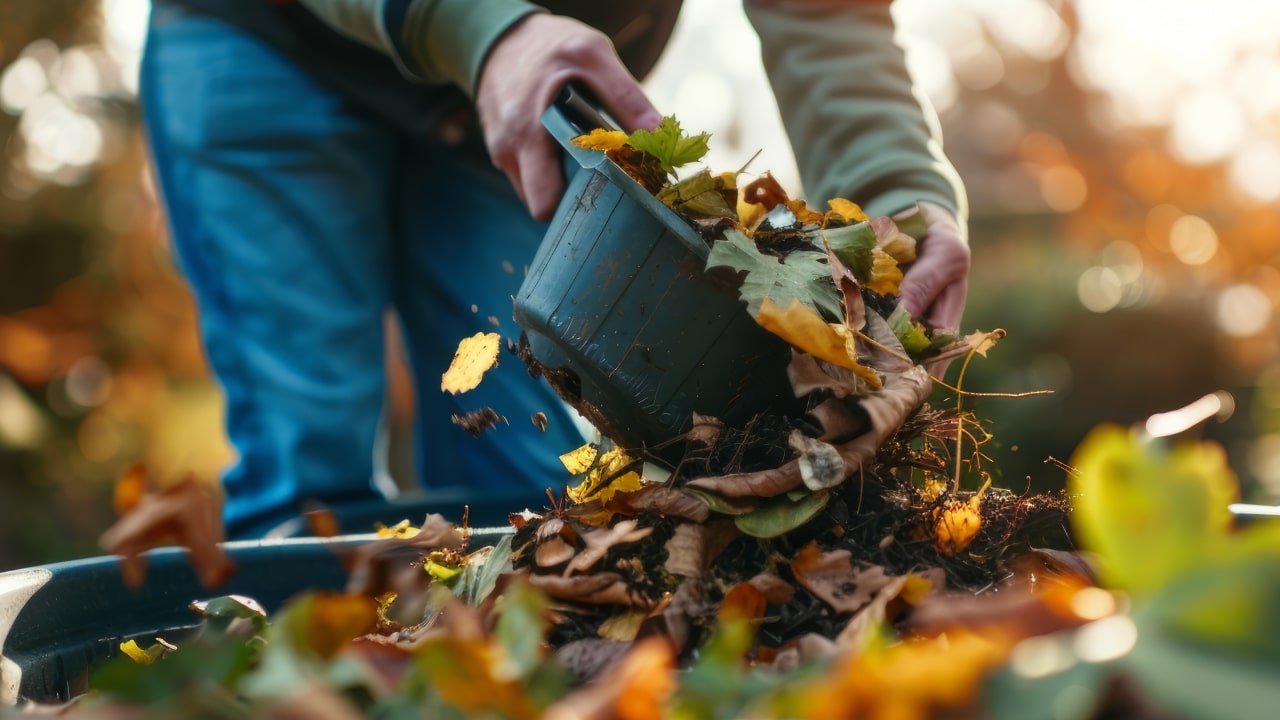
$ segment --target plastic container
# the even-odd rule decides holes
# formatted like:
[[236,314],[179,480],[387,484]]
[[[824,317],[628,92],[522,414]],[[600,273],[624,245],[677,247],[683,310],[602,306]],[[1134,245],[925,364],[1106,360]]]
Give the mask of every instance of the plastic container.
[[[689,428],[694,411],[737,424],[764,410],[794,412],[797,403],[785,375],[790,346],[756,325],[733,290],[708,278],[703,271],[709,248],[687,223],[599,152],[576,148],[570,139],[608,122],[569,88],[543,116],[543,124],[564,147],[577,169],[515,301],[515,318],[525,332],[530,350],[562,397],[575,406],[606,435],[626,448],[655,447]],[[669,446],[657,449],[657,455],[676,461],[684,448]]]
[[[0,705],[18,698],[46,702],[65,701],[86,691],[90,669],[119,652],[119,643],[132,639],[147,647],[159,636],[180,642],[183,635],[198,625],[199,617],[187,607],[192,601],[236,593],[256,599],[270,614],[297,593],[310,590],[341,590],[348,581],[339,554],[373,539],[371,535],[232,542],[223,544],[238,570],[225,585],[211,590],[200,586],[182,550],[168,547],[149,552],[145,584],[136,591],[123,586],[116,556],[97,557],[0,573]],[[495,544],[501,529],[475,530],[472,547]]]

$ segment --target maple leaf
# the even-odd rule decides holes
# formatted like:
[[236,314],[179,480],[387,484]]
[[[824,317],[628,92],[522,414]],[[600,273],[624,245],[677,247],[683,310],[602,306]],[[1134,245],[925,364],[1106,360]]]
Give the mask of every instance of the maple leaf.
[[784,262],[760,252],[752,240],[736,229],[725,230],[724,237],[712,246],[706,262],[707,269],[723,266],[745,273],[739,293],[754,317],[758,312],[765,297],[771,298],[779,305],[785,307],[793,298],[833,319],[841,319],[842,305],[831,279],[831,273],[824,254],[813,252],[797,252],[789,254]]
[[461,341],[449,367],[442,376],[441,390],[455,394],[468,391],[478,386],[485,372],[497,364],[500,341],[500,336],[496,333],[478,333]]
[[634,148],[645,152],[656,158],[666,172],[671,173],[678,167],[701,159],[709,151],[708,142],[711,133],[702,133],[690,136],[683,131],[678,121],[672,116],[666,116],[658,128],[652,131],[642,129],[634,131],[628,138],[627,144]]

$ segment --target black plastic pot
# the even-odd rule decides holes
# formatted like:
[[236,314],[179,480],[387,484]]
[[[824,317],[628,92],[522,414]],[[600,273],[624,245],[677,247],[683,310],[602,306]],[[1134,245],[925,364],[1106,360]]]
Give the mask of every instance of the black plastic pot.
[[[642,187],[602,153],[573,146],[572,138],[609,122],[579,94],[568,87],[543,117],[543,125],[563,146],[576,170],[515,300],[514,317],[525,331],[532,356],[547,369],[554,388],[609,437],[626,447],[658,446],[691,426],[693,412],[714,416],[735,425],[763,411],[785,412],[797,404],[784,370],[791,357],[788,344],[756,325],[735,292],[703,274],[709,248],[685,220]],[[678,460],[682,446],[665,448]]]
[[[199,584],[182,550],[169,547],[149,552],[145,584],[137,591],[124,587],[119,570],[119,557],[103,556],[0,573],[0,704],[12,704],[20,699],[48,702],[67,700],[87,690],[89,671],[97,664],[119,653],[119,643],[132,639],[147,647],[159,636],[178,641],[200,621],[190,602],[230,594],[246,595],[258,601],[271,614],[291,597],[303,591],[344,589],[347,578],[339,557],[343,552],[375,538],[371,534],[323,539],[307,538],[230,542],[223,545],[238,568],[233,577],[221,587],[206,589]],[[476,531],[471,544],[476,547],[495,543],[500,529]]]

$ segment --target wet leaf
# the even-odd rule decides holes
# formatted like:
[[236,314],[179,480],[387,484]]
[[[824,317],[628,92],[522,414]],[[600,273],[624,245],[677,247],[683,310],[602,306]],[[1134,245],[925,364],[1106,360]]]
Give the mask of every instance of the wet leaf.
[[449,368],[442,374],[441,391],[456,394],[468,391],[478,386],[486,372],[497,364],[501,337],[496,333],[477,333],[460,342]]

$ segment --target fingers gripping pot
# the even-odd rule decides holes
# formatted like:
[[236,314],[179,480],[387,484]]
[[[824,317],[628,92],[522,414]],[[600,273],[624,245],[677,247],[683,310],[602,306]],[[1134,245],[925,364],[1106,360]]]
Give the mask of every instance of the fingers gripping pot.
[[575,147],[570,139],[593,128],[609,126],[597,111],[568,89],[543,116],[543,124],[569,153],[572,178],[515,301],[515,320],[524,328],[523,351],[531,372],[544,374],[562,398],[579,409],[602,433],[627,449],[644,447],[675,462],[684,449],[666,442],[689,428],[695,411],[738,425],[765,411],[793,414],[798,406],[785,375],[790,346],[755,324],[732,287],[703,273],[709,247],[682,218],[643,188],[601,153]]

